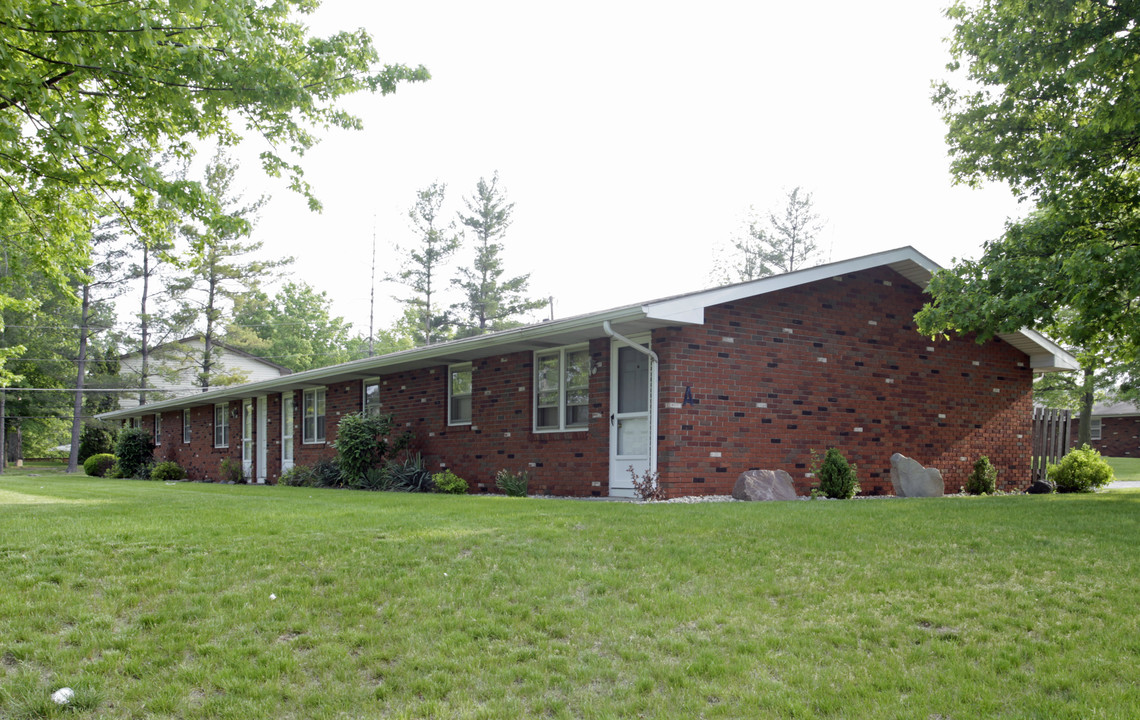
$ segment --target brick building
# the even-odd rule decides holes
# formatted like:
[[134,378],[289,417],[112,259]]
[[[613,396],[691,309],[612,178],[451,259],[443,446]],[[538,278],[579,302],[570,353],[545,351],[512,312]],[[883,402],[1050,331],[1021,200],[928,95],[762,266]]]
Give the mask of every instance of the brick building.
[[[1096,403],[1091,414],[1090,445],[1104,456],[1111,457],[1140,457],[1140,409],[1134,403],[1121,402],[1117,403]],[[1071,422],[1070,434],[1071,446],[1076,447],[1078,440],[1078,430],[1079,418],[1073,418]]]
[[1033,373],[1076,369],[1076,361],[1055,344],[1029,329],[980,344],[970,337],[932,340],[917,334],[912,317],[924,302],[923,288],[937,265],[909,247],[782,275],[401,352],[110,413],[107,418],[135,418],[158,435],[157,457],[176,460],[196,479],[217,479],[222,458],[241,459],[254,482],[274,482],[285,467],[333,457],[338,418],[366,410],[393,414],[397,429],[410,429],[431,470],[450,467],[477,491],[492,489],[499,468],[529,471],[532,492],[585,496],[632,496],[631,473],[655,473],[670,496],[729,493],[738,473],[756,467],[788,470],[802,495],[810,490],[809,451],[835,446],[857,465],[864,494],[890,493],[889,456],[897,451],[942,470],[950,493],[962,484],[977,455],[987,454],[999,469],[999,484],[1011,489],[1028,485]]

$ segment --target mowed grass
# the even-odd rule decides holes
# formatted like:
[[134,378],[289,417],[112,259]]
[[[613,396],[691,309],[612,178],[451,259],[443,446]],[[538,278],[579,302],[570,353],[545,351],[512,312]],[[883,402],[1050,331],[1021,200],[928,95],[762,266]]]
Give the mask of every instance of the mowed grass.
[[1125,481],[1140,481],[1140,458],[1110,457],[1103,458],[1112,466],[1116,480]]
[[[1134,716],[1140,703],[1139,567],[1140,493],[1120,491],[1090,495],[680,505],[436,496],[38,476],[0,478],[0,717],[139,718],[666,718],[1117,718]],[[49,693],[66,685],[77,693],[66,709],[51,703]]]

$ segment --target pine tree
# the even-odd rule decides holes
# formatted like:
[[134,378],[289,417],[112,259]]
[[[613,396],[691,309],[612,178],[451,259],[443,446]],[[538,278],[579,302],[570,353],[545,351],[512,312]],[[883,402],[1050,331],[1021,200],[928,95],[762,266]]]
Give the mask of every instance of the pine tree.
[[722,282],[741,282],[793,271],[816,264],[817,256],[817,239],[823,227],[820,217],[814,210],[813,195],[797,187],[786,193],[786,203],[781,213],[770,211],[766,214],[766,222],[754,218],[750,220],[746,236],[732,241],[727,258],[721,258],[713,275]]
[[418,193],[416,203],[409,211],[409,217],[418,236],[418,244],[411,248],[397,248],[398,253],[406,254],[400,271],[390,279],[403,285],[412,292],[410,296],[396,299],[405,304],[405,319],[417,345],[433,344],[450,338],[452,334],[452,320],[446,312],[438,312],[441,268],[460,247],[460,238],[455,232],[454,223],[444,223],[442,209],[447,185],[434,183]]

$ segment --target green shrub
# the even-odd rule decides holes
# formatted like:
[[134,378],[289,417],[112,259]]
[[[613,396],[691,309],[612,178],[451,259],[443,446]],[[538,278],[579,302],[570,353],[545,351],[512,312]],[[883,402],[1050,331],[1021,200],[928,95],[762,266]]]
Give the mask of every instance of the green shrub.
[[457,476],[449,469],[443,472],[432,475],[432,481],[435,488],[435,492],[449,494],[467,494],[469,490],[469,485],[467,481]]
[[116,434],[113,428],[101,422],[90,422],[84,424],[81,432],[77,459],[79,463],[85,463],[87,459],[97,454],[113,454],[116,446]]
[[346,487],[345,479],[338,464],[335,460],[321,459],[312,466],[312,470],[314,477],[314,487],[324,487],[335,488]]
[[1091,492],[1115,480],[1111,466],[1101,456],[1097,450],[1085,445],[1080,448],[1076,448],[1067,453],[1058,464],[1049,467],[1047,473],[1050,480],[1054,482],[1058,493]]
[[849,499],[860,491],[860,487],[857,481],[856,467],[850,464],[839,450],[835,448],[829,448],[821,460],[816,451],[811,451],[811,466],[819,484],[812,490],[826,497],[837,499]]
[[350,483],[350,487],[356,489],[374,491],[381,491],[389,489],[390,481],[390,476],[386,468],[378,467],[373,467],[366,469],[363,475]]
[[996,490],[997,469],[991,463],[987,456],[982,455],[974,464],[973,469],[967,479],[966,492],[972,495],[993,494]]
[[302,487],[311,487],[315,486],[316,477],[311,468],[304,465],[296,465],[283,473],[279,480],[279,484],[287,486]]
[[432,474],[424,468],[422,456],[417,453],[413,455],[409,454],[403,461],[395,461],[389,462],[386,469],[389,479],[388,489],[396,491],[409,492],[429,492],[432,488]]
[[106,453],[99,453],[90,456],[83,462],[83,466],[85,474],[92,477],[107,477],[110,470],[115,466],[116,460],[114,455]]
[[157,463],[151,470],[150,479],[157,481],[179,481],[186,478],[186,472],[178,463],[171,461],[165,461]]
[[227,457],[222,459],[219,465],[220,481],[238,484],[243,484],[247,482],[241,460]]
[[150,478],[150,467],[154,464],[153,453],[155,447],[149,433],[141,428],[126,428],[120,432],[117,440],[115,455],[118,461],[118,472],[117,477],[124,477],[144,479]]
[[385,439],[392,427],[392,418],[389,414],[384,416],[361,412],[344,415],[338,424],[336,441],[332,444],[337,453],[337,461],[343,482],[355,487],[357,482],[361,480],[367,470],[376,466],[383,458],[387,447]]
[[524,471],[514,473],[506,469],[501,469],[496,475],[495,480],[495,484],[498,489],[506,495],[510,497],[526,497],[528,492],[529,474]]

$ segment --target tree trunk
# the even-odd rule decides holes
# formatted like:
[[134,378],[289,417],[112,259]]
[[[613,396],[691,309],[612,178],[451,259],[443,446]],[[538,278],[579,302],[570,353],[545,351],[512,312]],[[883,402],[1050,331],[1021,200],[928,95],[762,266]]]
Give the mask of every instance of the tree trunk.
[[1092,369],[1086,367],[1083,371],[1083,382],[1081,414],[1079,420],[1077,446],[1091,445],[1091,423],[1094,400],[1094,373]]
[[140,359],[141,375],[139,387],[139,406],[145,405],[147,401],[146,392],[149,370],[149,324],[146,310],[148,295],[149,276],[150,272],[149,265],[149,247],[144,241],[142,260],[142,286],[140,310],[140,328],[141,350]]
[[2,475],[7,466],[6,439],[6,390],[0,388],[0,473]]
[[83,286],[80,329],[77,377],[73,408],[73,413],[71,433],[71,441],[67,473],[75,473],[78,469],[78,455],[82,417],[83,391],[85,378],[88,330],[88,315],[90,304],[90,282],[85,282]]

